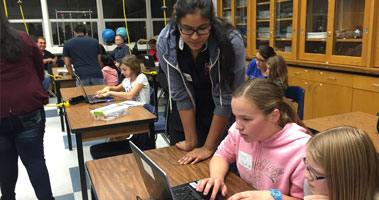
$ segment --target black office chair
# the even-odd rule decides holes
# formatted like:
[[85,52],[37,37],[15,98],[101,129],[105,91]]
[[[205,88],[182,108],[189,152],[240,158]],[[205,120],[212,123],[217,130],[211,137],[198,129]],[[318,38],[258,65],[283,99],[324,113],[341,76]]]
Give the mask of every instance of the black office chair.
[[304,107],[305,91],[304,89],[298,86],[289,86],[285,92],[285,97],[286,97],[295,101],[298,105],[297,113],[300,119],[303,120]]

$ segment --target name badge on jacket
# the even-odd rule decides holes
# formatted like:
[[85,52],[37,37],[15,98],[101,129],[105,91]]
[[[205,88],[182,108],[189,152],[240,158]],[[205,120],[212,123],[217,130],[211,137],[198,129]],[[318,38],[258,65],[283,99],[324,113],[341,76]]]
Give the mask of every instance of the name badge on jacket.
[[238,156],[238,163],[242,166],[250,170],[252,169],[252,156],[248,154],[241,151],[239,151]]

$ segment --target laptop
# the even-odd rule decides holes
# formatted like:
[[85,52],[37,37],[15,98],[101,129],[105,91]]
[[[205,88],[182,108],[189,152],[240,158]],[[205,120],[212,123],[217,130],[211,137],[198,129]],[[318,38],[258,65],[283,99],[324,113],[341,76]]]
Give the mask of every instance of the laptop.
[[[136,161],[139,170],[144,182],[146,188],[150,196],[150,199],[157,200],[210,200],[211,191],[206,197],[201,193],[196,191],[196,187],[197,181],[195,181],[172,187],[171,186],[168,180],[166,173],[144,153],[136,146],[133,142],[129,141],[130,146]],[[216,199],[219,200],[224,200],[220,193],[218,193]]]
[[143,62],[146,69],[152,70],[156,70],[156,65],[155,67],[154,59],[153,55],[143,54],[142,57],[142,62]]
[[87,94],[81,81],[79,77],[80,76],[76,76],[78,75],[74,73],[76,80],[81,88],[83,92],[85,98],[87,102],[91,104],[107,102],[108,101],[115,101],[114,97],[110,96],[109,97],[97,98],[97,97],[95,98],[96,95],[95,94],[89,95]]

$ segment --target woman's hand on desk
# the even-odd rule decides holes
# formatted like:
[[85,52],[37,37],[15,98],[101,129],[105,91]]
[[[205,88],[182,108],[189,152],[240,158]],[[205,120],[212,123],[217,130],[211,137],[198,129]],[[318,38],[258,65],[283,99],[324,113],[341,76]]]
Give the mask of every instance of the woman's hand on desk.
[[198,162],[206,159],[210,157],[213,153],[213,152],[204,147],[199,147],[201,148],[196,148],[189,152],[181,158],[178,162],[181,164],[194,164]]
[[216,199],[216,196],[219,191],[221,191],[221,195],[225,197],[227,193],[227,187],[222,179],[214,178],[207,178],[201,180],[197,183],[196,190],[198,192],[203,192],[203,195],[206,195],[211,192],[211,199]]

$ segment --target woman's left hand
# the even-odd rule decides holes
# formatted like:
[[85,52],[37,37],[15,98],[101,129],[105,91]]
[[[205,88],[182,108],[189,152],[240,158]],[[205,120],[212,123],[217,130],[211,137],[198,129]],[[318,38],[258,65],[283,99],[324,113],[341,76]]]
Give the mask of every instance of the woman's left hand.
[[196,148],[189,152],[181,158],[178,162],[181,164],[194,164],[200,161],[204,160],[208,158],[212,155],[213,152],[204,147],[199,147],[201,148]]
[[237,193],[227,199],[229,200],[273,200],[275,199],[271,196],[270,191],[247,191],[243,192]]

